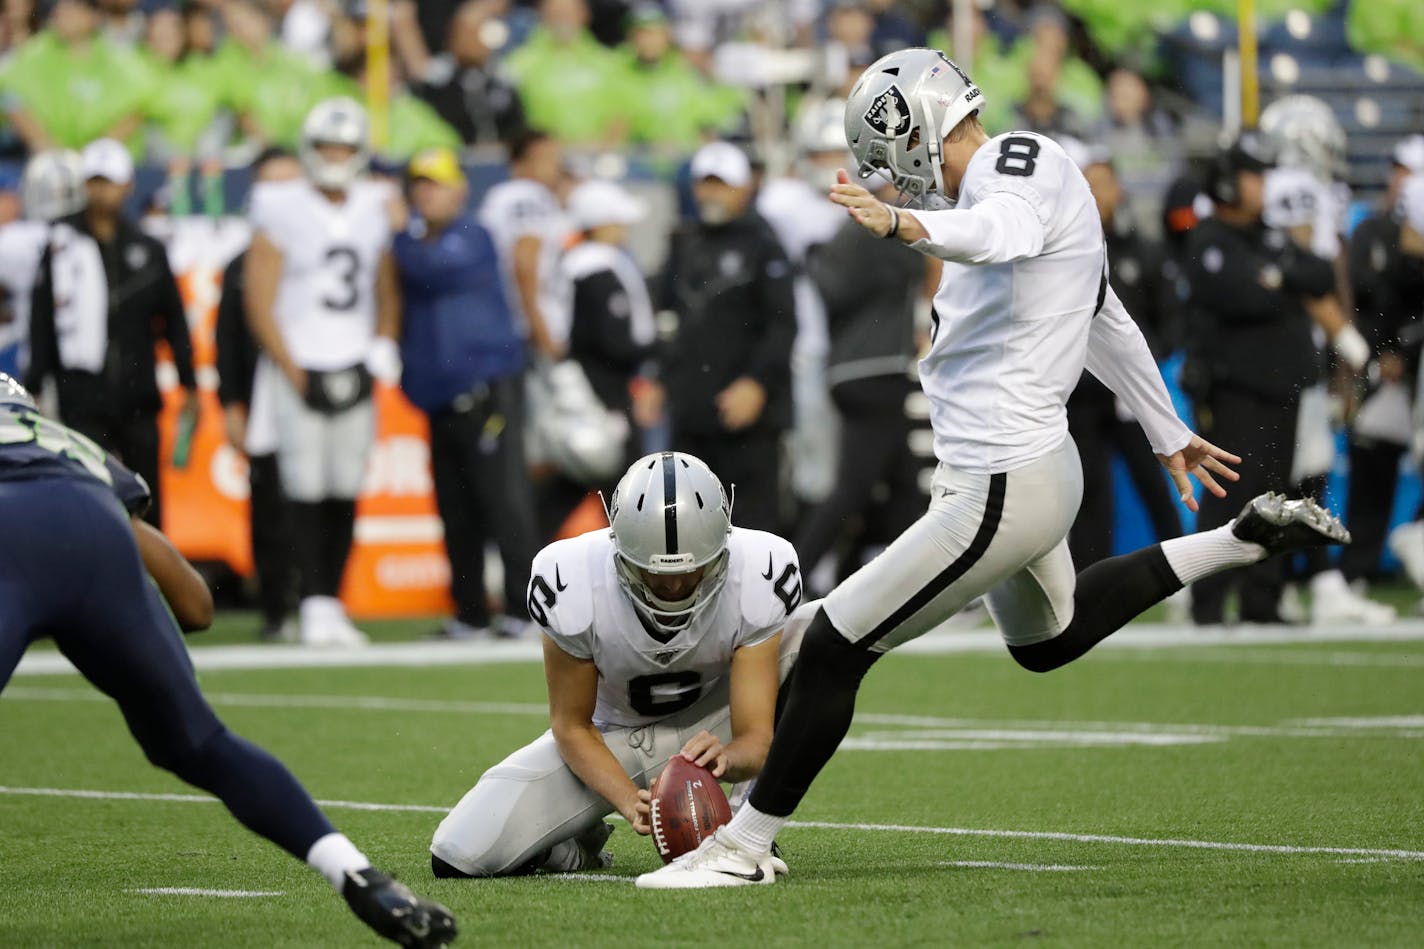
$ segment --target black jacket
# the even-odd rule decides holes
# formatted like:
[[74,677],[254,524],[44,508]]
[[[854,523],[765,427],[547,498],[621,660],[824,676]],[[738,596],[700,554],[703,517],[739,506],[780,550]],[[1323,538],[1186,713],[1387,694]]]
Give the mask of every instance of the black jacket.
[[629,312],[629,294],[616,272],[605,268],[574,279],[569,349],[569,356],[579,363],[599,400],[610,410],[626,413],[632,409],[629,383],[652,353],[653,346],[640,344],[634,337]]
[[1219,386],[1247,392],[1265,399],[1293,399],[1320,376],[1320,355],[1312,339],[1311,320],[1305,309],[1305,299],[1326,296],[1335,290],[1334,264],[1297,247],[1282,231],[1268,230],[1261,224],[1235,228],[1214,217],[1202,221],[1189,233],[1182,268],[1191,293],[1187,324],[1189,362],[1186,378],[1190,393],[1200,398]]
[[235,404],[250,405],[253,381],[260,350],[247,325],[244,307],[243,276],[246,251],[230,262],[224,272],[215,328],[216,364],[219,375],[218,395],[221,404],[225,406]]
[[[48,247],[41,260],[32,297],[31,332],[31,360],[27,380],[36,391],[47,377],[56,377],[60,408],[63,418],[105,418],[126,419],[158,413],[162,404],[155,376],[155,343],[161,339],[168,343],[182,386],[191,390],[196,387],[191,341],[184,306],[162,243],[141,231],[135,222],[121,216],[113,242],[98,244],[108,284],[108,344],[103,372],[97,373],[68,369],[60,364],[52,274],[53,253]],[[93,238],[82,213],[63,222]]]
[[733,381],[746,375],[757,380],[767,391],[765,410],[748,432],[767,432],[787,429],[791,425],[790,356],[796,330],[790,261],[769,225],[752,210],[723,226],[691,225],[676,233],[664,275],[663,304],[678,315],[678,330],[665,352],[661,367],[673,428],[678,431],[703,435],[724,433],[714,397]]
[[[1108,229],[1106,240],[1111,285],[1129,314],[1139,326],[1155,358],[1160,362],[1175,349],[1180,333],[1175,317],[1175,263],[1168,258],[1159,244],[1143,237],[1126,225]],[[1089,373],[1085,371],[1068,404],[1069,411],[1074,412],[1093,406],[1104,412],[1115,412],[1114,398],[1110,390]]]
[[1400,249],[1400,223],[1392,213],[1382,212],[1361,221],[1350,239],[1349,259],[1357,326],[1369,341],[1376,357],[1387,350],[1405,357],[1407,368],[1404,381],[1412,388],[1417,372],[1421,345],[1424,341],[1424,259],[1402,253]]
[[424,81],[413,86],[413,92],[432,106],[439,116],[452,126],[466,144],[495,145],[508,142],[527,127],[527,118],[516,88],[492,70],[471,66],[462,68],[447,57],[437,57]]
[[857,223],[848,220],[827,243],[812,249],[806,268],[825,305],[830,341],[826,380],[832,387],[851,380],[882,376],[906,376],[915,356],[914,303],[924,283],[925,258],[898,241],[878,239]]

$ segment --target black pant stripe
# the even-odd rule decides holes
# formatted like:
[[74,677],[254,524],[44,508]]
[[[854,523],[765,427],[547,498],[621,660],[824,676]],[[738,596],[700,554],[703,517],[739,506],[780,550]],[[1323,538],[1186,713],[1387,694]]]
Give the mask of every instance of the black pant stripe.
[[1007,477],[1006,472],[991,475],[989,491],[980,525],[972,541],[961,555],[857,643],[861,648],[870,648],[931,602],[968,571],[983,557],[996,533],[1002,516]]

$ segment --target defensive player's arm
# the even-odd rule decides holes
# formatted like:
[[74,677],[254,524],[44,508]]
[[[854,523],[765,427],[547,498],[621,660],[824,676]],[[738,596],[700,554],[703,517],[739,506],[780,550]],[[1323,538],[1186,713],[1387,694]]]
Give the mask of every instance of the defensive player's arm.
[[598,672],[593,660],[576,657],[566,652],[547,634],[543,641],[544,662],[550,705],[551,727],[560,755],[579,780],[614,806],[638,833],[646,835],[652,831],[649,822],[650,795],[631,780],[610,750],[592,720],[597,696]]
[[134,517],[131,522],[138,548],[145,568],[157,585],[183,632],[188,633],[207,629],[213,621],[214,606],[211,594],[204,580],[163,534],[140,518]]
[[525,234],[516,240],[513,250],[513,274],[522,309],[527,319],[531,343],[538,352],[550,358],[557,358],[561,355],[549,330],[539,302],[540,266],[543,239],[533,234]]
[[1160,372],[1140,328],[1128,313],[1113,289],[1108,286],[1101,311],[1091,321],[1087,352],[1086,367],[1116,395],[1133,412],[1157,455],[1170,455],[1182,449],[1191,441],[1192,433],[1176,414]]
[[727,767],[719,778],[734,783],[753,778],[760,772],[771,744],[779,682],[779,657],[781,636],[779,632],[757,645],[739,647],[733,655],[730,676],[731,740],[723,749]]
[[300,394],[305,395],[305,373],[293,360],[286,346],[274,312],[276,297],[284,265],[281,250],[259,230],[254,235],[246,255],[243,275],[244,287],[244,302],[249,329],[261,349],[287,377]]

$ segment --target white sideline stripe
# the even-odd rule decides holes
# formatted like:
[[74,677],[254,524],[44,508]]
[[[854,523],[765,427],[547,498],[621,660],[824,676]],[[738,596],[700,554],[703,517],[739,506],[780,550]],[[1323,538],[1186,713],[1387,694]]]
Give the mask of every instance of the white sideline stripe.
[[1097,866],[1083,865],[1070,865],[1014,863],[987,861],[945,861],[936,864],[940,866],[966,868],[1003,869],[1040,872],[1058,872],[1098,870],[1103,868]]
[[156,887],[131,889],[127,892],[146,895],[166,895],[199,896],[227,898],[252,898],[275,897],[284,895],[284,891],[223,890],[185,887]]
[[[803,829],[849,830],[877,833],[906,833],[989,838],[1043,840],[1216,850],[1294,855],[1322,854],[1424,860],[1424,851],[1398,849],[1257,844],[1168,838],[1146,838],[1111,835],[870,823],[849,823],[791,820],[785,826]],[[192,803],[217,803],[217,799],[203,795],[124,792],[77,789],[10,787],[0,786],[0,795],[19,795],[73,798],[157,801]],[[449,808],[440,806],[319,800],[318,804],[324,807],[377,811],[447,813]],[[595,874],[568,874],[553,876],[605,878]]]
[[[215,646],[196,645],[190,650],[195,666],[202,671],[302,668],[329,668],[471,666],[516,662],[536,662],[542,659],[542,643],[537,639],[508,642],[426,642],[378,643],[354,649],[325,649],[286,644]],[[1412,620],[1381,627],[1328,626],[1291,628],[1245,627],[1203,629],[1177,625],[1139,624],[1120,631],[1095,648],[1094,655],[1126,649],[1153,650],[1187,647],[1424,641],[1424,621]],[[965,631],[936,631],[894,650],[897,655],[1001,653],[1005,644],[993,628]],[[74,667],[58,652],[46,651],[27,654],[16,669],[15,675],[73,674]]]
[[[0,786],[0,795],[23,796],[37,796],[103,800],[122,800],[187,803],[220,803],[218,799],[207,795],[188,794],[108,791],[77,789],[18,787]],[[448,813],[449,807],[423,805],[391,804],[334,800],[316,800],[317,805],[328,808],[373,811],[436,813]]]
[[1424,715],[1407,715],[1399,716],[1324,718],[1306,719],[1299,723],[1308,726],[1319,726],[1350,729],[1398,728],[1424,728]]
[[1424,851],[1388,849],[1255,844],[1168,838],[1164,839],[1078,833],[936,827],[914,825],[842,823],[792,820],[785,826],[812,829],[855,830],[869,832],[893,832],[992,838],[1046,840],[1087,843],[1104,843],[1134,846],[1150,846],[1280,854],[1332,854],[1389,857],[1412,860],[1424,860]]

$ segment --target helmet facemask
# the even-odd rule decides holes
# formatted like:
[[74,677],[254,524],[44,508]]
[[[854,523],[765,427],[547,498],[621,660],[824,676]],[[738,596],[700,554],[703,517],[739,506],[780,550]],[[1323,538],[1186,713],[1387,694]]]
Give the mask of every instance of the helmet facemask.
[[[658,596],[644,580],[643,570],[620,553],[615,555],[615,566],[620,585],[629,596],[636,610],[645,621],[661,633],[672,634],[690,625],[694,619],[715,602],[716,596],[724,586],[727,574],[727,552],[724,548],[711,563],[685,570],[667,571],[668,574],[690,573],[698,569],[703,570],[702,576],[688,596],[680,600],[665,600]],[[650,573],[663,573],[664,571],[646,570]]]
[[[614,549],[614,563],[617,580],[651,633],[669,638],[714,604],[727,578],[728,546],[731,530],[731,504],[719,480],[701,460],[683,453],[665,452],[640,458],[624,474],[606,507]],[[701,575],[687,595],[673,600],[659,595],[647,581],[646,575],[677,576],[700,571]]]

